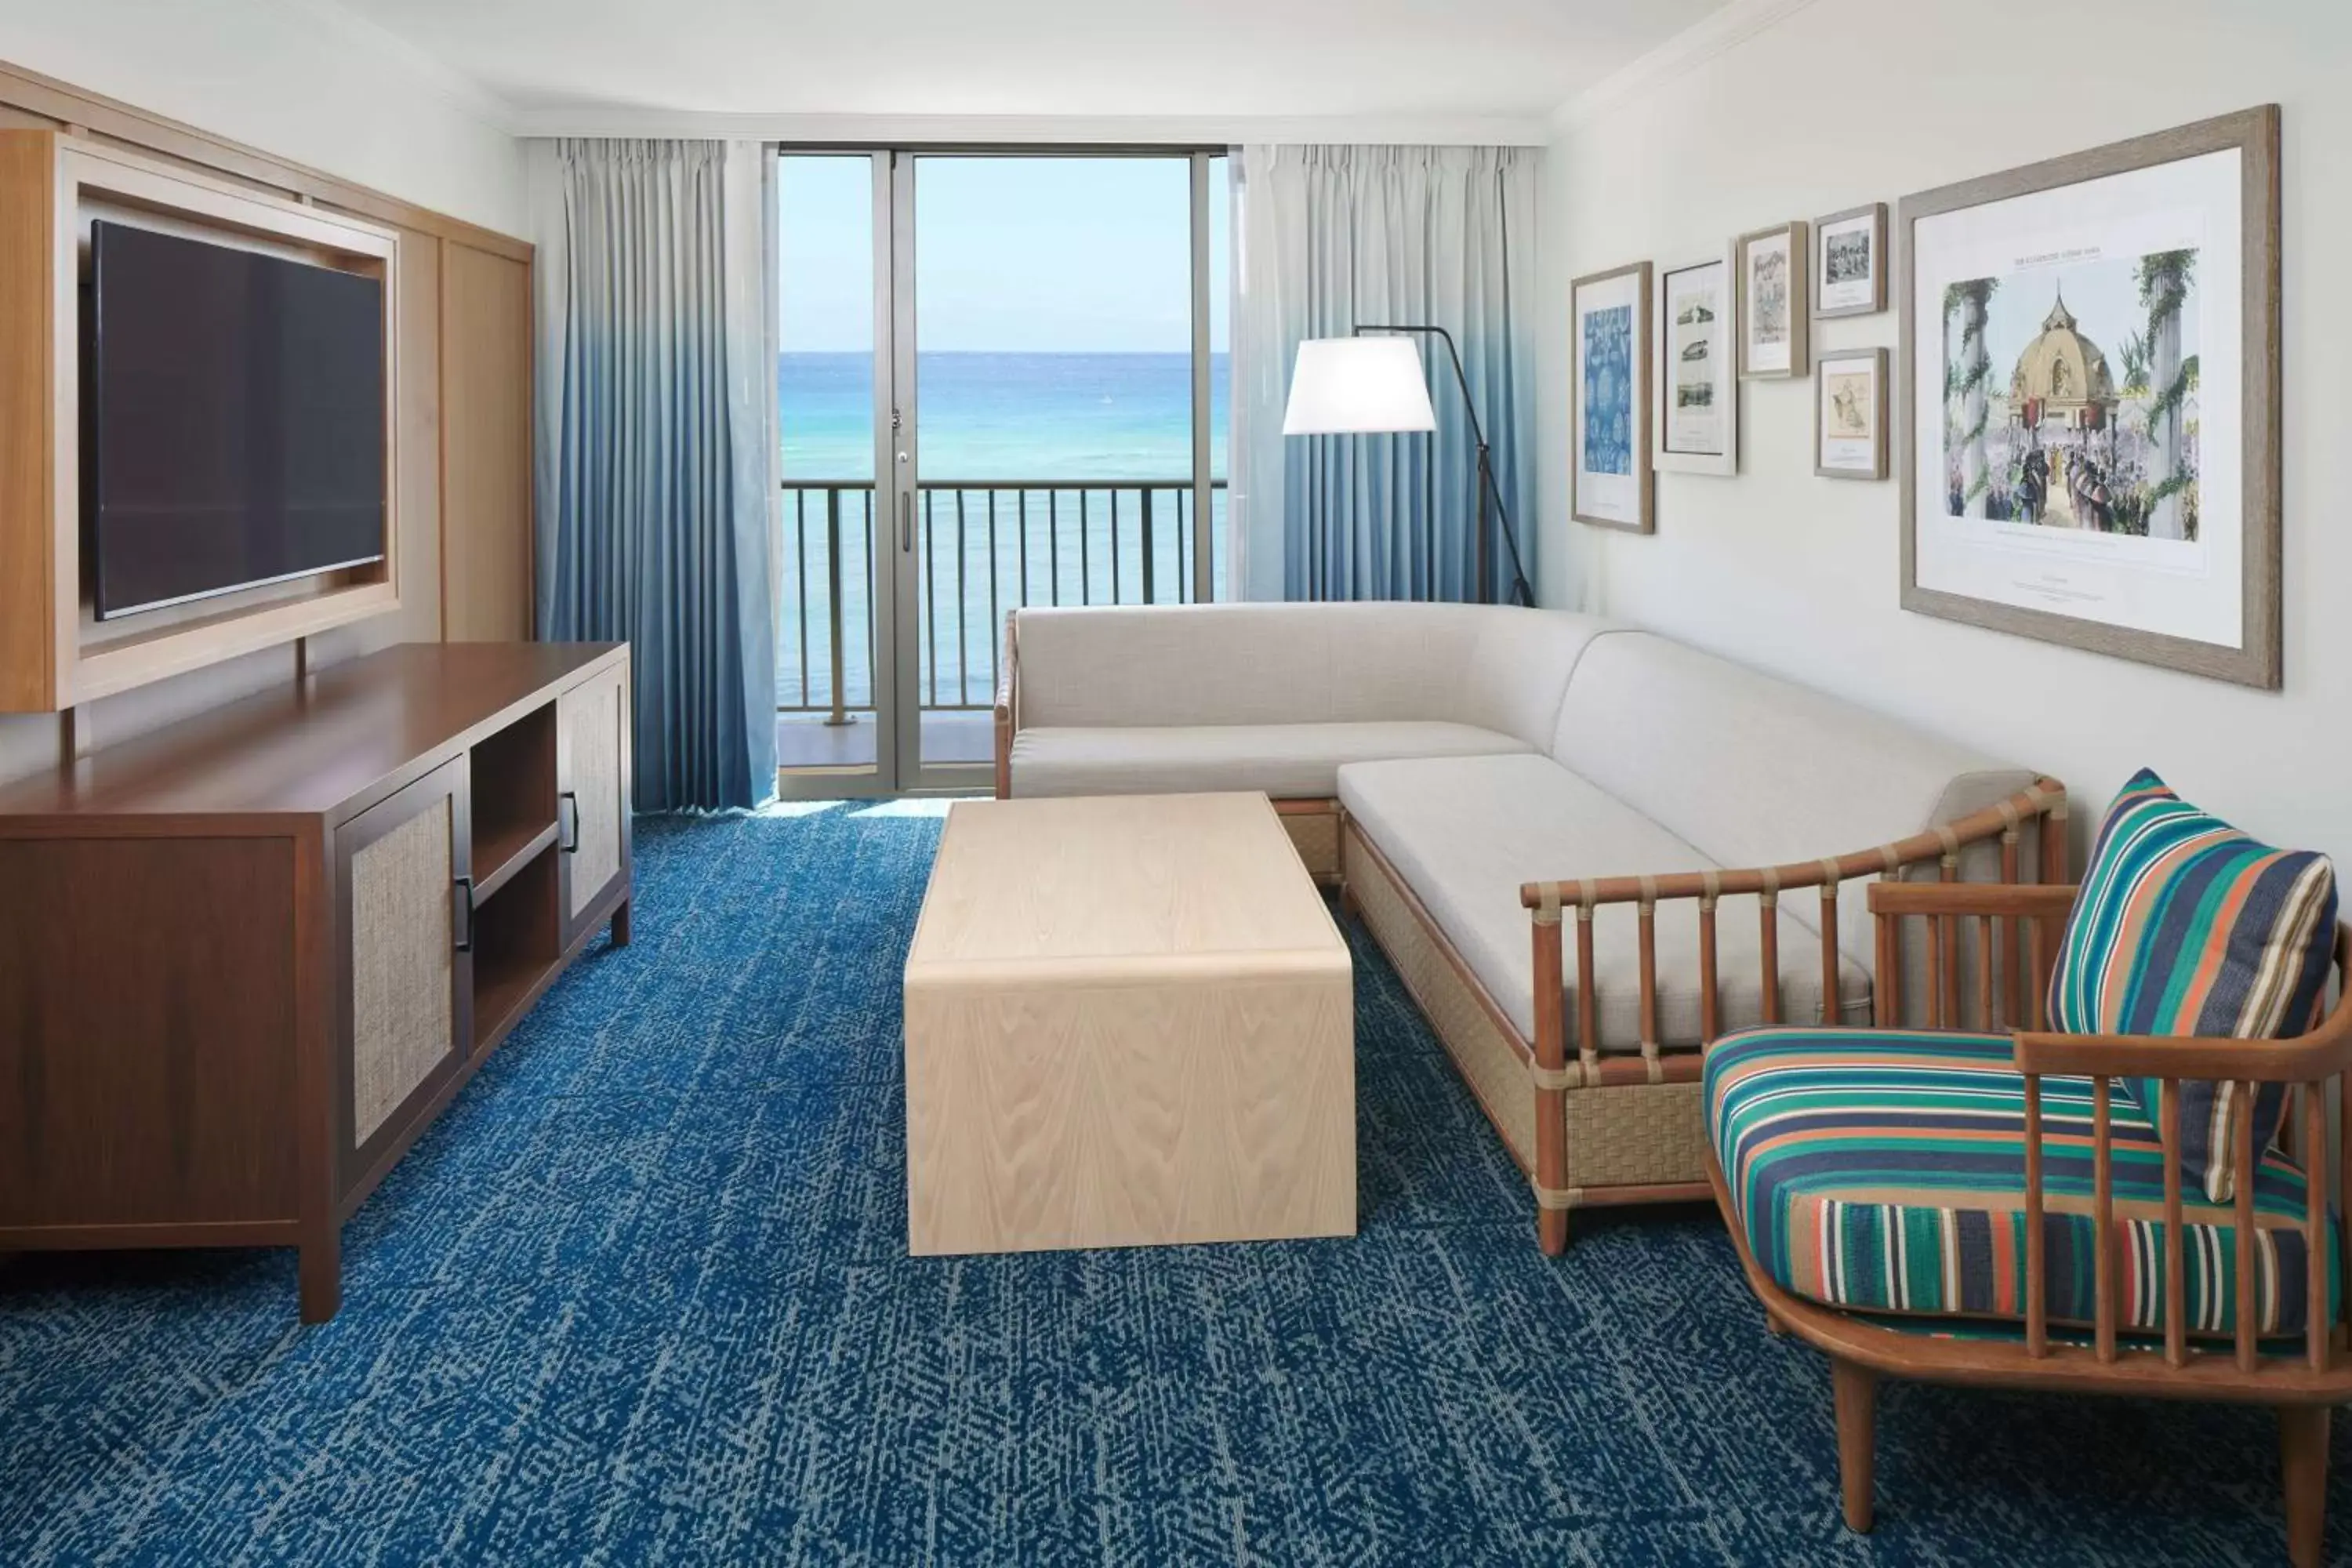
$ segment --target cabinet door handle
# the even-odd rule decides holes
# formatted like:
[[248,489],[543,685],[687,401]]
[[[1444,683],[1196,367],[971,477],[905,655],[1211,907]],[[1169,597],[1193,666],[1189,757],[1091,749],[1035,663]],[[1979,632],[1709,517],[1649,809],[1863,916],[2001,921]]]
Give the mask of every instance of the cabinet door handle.
[[[559,847],[562,854],[576,854],[580,847],[580,825],[579,805],[576,792],[567,790],[559,794]],[[564,816],[562,806],[570,805],[570,832],[568,841],[564,837],[562,826]]]
[[475,879],[469,875],[461,875],[455,879],[456,889],[459,897],[458,906],[463,912],[463,937],[455,943],[455,950],[463,952],[473,952],[476,936]]

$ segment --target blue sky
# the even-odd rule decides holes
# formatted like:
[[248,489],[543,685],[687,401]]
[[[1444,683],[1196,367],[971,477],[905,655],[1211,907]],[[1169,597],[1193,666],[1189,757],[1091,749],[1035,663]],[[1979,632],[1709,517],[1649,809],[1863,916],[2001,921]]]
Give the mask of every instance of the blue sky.
[[[1184,158],[921,157],[917,163],[917,294],[920,348],[936,352],[1185,352],[1190,346],[1189,169]],[[872,180],[870,161],[861,156],[790,156],[782,160],[779,194],[782,341],[785,352],[872,351]],[[1227,213],[1223,159],[1211,195],[1212,342],[1218,352],[1227,347]]]

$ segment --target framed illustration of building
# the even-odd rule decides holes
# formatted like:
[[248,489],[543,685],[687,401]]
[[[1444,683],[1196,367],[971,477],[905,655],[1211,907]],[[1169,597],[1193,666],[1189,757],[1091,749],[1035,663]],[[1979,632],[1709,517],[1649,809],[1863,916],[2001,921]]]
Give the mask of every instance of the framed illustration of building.
[[1650,402],[1651,263],[1643,261],[1571,280],[1571,516],[1581,522],[1647,533],[1654,528]]
[[1906,609],[2267,689],[2281,683],[2279,110],[2266,106],[1905,198],[1899,207],[1901,582]]

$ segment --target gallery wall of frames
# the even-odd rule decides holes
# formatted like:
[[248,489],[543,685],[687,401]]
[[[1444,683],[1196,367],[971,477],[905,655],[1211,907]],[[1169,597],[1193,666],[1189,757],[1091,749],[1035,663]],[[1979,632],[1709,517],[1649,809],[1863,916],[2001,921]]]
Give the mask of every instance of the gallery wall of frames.
[[[1570,515],[1580,523],[1645,535],[1674,521],[1652,476],[1663,472],[1740,479],[1742,396],[1759,383],[1810,384],[1811,473],[1822,481],[1895,482],[1902,532],[1899,594],[1904,609],[2259,688],[2281,685],[2280,108],[2269,104],[1884,201],[1768,221],[1701,253],[1628,260],[1569,283]],[[1895,346],[1816,349],[1816,322],[1895,311]]]

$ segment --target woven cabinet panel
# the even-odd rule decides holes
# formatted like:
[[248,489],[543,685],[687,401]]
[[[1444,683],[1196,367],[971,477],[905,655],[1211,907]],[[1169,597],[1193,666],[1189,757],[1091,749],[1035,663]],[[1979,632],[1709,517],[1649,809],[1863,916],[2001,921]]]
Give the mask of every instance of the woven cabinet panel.
[[1498,1026],[1387,872],[1350,835],[1345,840],[1348,851],[1347,885],[1364,921],[1520,1164],[1532,1169],[1535,1148],[1534,1094],[1523,1057]]
[[1564,1185],[1571,1188],[1693,1183],[1706,1181],[1706,1142],[1700,1083],[1618,1085],[1574,1089],[1565,1093],[1567,1175]]
[[618,674],[595,678],[563,694],[559,702],[559,731],[568,751],[569,781],[577,810],[577,847],[572,858],[569,917],[578,917],[619,872],[621,826],[619,817],[623,686]]
[[446,797],[353,854],[350,868],[352,964],[353,1143],[360,1148],[454,1049],[453,802]]
[[1318,878],[1330,878],[1339,874],[1339,817],[1336,812],[1310,814],[1284,814],[1280,818],[1308,873]]

